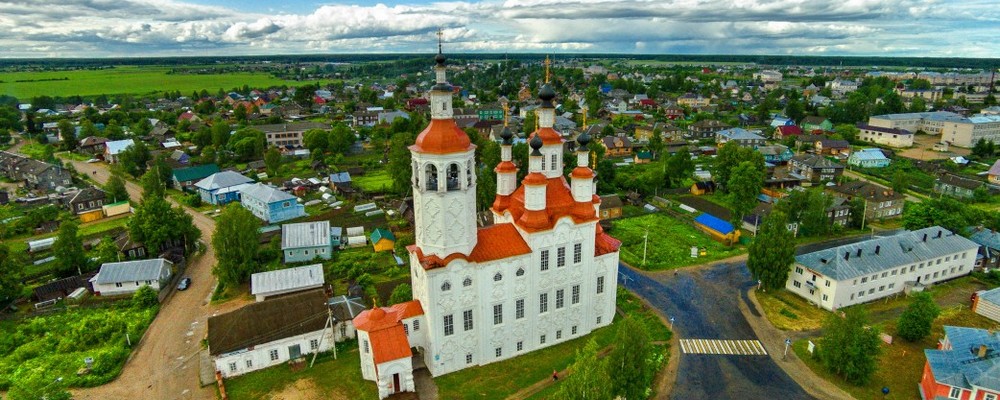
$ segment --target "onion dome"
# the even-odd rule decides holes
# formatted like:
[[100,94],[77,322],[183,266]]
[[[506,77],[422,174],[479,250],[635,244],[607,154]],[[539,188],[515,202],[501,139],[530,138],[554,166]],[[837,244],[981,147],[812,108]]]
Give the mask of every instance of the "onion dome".
[[542,106],[546,108],[553,108],[552,101],[556,96],[554,91],[549,84],[545,83],[541,88],[539,92],[539,99],[542,100]]
[[591,137],[586,131],[582,133],[577,137],[577,142],[579,146],[580,151],[584,151],[586,150],[588,145],[591,141]]
[[540,149],[544,144],[542,140],[539,135],[534,135],[529,142],[529,146],[533,149],[531,156],[542,156]]
[[445,154],[460,153],[468,151],[472,146],[470,139],[465,132],[456,125],[452,119],[444,120],[432,119],[430,124],[418,135],[411,149],[424,153],[435,154]]
[[434,59],[438,66],[439,66],[443,67],[445,63],[446,59],[446,57],[439,51],[440,52],[436,55]]
[[508,145],[512,144],[513,134],[509,127],[505,126],[501,131],[500,133],[500,137],[503,141],[502,144],[507,145]]

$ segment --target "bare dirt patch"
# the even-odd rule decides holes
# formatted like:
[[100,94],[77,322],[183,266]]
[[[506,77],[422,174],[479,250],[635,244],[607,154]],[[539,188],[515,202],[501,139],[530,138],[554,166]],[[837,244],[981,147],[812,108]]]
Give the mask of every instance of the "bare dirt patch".
[[948,152],[940,152],[933,149],[934,145],[940,142],[940,136],[936,135],[931,135],[922,134],[914,136],[914,147],[897,152],[899,155],[910,158],[922,160],[931,160],[944,159],[956,156],[966,156],[970,154],[970,150],[953,146],[949,146]]

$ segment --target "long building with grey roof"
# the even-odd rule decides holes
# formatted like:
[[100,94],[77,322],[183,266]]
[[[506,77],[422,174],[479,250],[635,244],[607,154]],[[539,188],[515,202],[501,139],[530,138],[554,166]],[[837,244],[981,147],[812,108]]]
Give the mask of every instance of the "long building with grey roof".
[[890,114],[871,116],[866,126],[905,130],[911,132],[922,131],[929,134],[941,136],[941,142],[946,142],[959,147],[971,147],[981,139],[1000,144],[1000,116],[983,114],[967,117],[952,112],[942,111],[935,111],[931,112]]
[[797,256],[792,266],[786,284],[786,289],[828,310],[833,310],[881,298],[902,292],[906,286],[920,287],[941,282],[969,274],[973,270],[979,245],[970,240],[938,226],[912,231],[904,231],[892,236],[880,237]]

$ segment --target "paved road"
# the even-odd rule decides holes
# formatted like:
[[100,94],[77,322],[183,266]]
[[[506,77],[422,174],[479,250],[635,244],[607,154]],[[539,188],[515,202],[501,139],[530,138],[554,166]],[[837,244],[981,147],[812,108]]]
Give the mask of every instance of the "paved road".
[[[145,339],[133,353],[132,359],[125,365],[121,374],[114,382],[94,388],[74,390],[73,394],[77,400],[95,400],[141,398],[148,399],[215,399],[215,392],[212,386],[200,389],[198,353],[201,339],[207,335],[207,318],[215,314],[225,312],[243,305],[242,301],[232,301],[220,306],[209,305],[209,301],[215,282],[210,270],[215,263],[215,251],[210,245],[206,252],[187,267],[186,275],[192,277],[192,285],[187,291],[174,293],[162,306],[158,316],[151,325]],[[76,170],[101,183],[105,182],[111,177],[106,164],[71,161]],[[202,240],[208,244],[215,227],[214,220],[198,212],[187,210],[193,217],[194,224],[202,233]],[[126,187],[132,199],[137,202],[141,197],[141,188],[134,183],[126,182]]]
[[[746,289],[754,285],[744,264],[721,264],[709,268],[680,270],[676,274],[662,273],[648,277],[624,266],[620,267],[620,273],[628,277],[626,287],[644,298],[664,315],[675,319],[673,326],[674,332],[682,339],[756,340],[754,332],[738,309],[737,302],[745,302],[753,306],[745,297]],[[670,395],[671,399],[730,399],[747,398],[808,399],[812,398],[769,357],[737,355],[680,354],[679,349],[673,349],[673,355],[680,358],[676,382]],[[767,352],[780,354],[783,349],[766,348]]]

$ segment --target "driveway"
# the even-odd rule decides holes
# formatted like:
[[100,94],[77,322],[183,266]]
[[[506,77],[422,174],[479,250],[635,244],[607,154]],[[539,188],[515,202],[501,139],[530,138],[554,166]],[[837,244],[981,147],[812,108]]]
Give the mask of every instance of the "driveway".
[[[668,318],[674,317],[673,330],[682,339],[710,339],[749,340],[756,339],[756,335],[739,310],[738,302],[746,302],[756,312],[752,304],[745,298],[746,289],[754,285],[744,264],[721,264],[705,268],[678,270],[676,274],[672,272],[644,274],[621,265],[619,282],[646,300]],[[675,348],[672,356],[680,357],[676,382],[668,398],[675,399],[732,399],[747,398],[808,399],[812,398],[769,357],[763,356],[682,354],[681,349]],[[782,352],[782,348],[765,348],[769,353]]]
[[[199,382],[199,362],[198,353],[201,348],[201,340],[207,336],[207,317],[243,306],[243,301],[230,301],[220,306],[208,304],[216,281],[210,270],[216,262],[214,250],[210,245],[211,236],[215,228],[215,221],[200,213],[186,209],[193,217],[194,224],[202,232],[202,241],[209,245],[206,251],[189,264],[185,274],[193,279],[189,290],[175,292],[164,302],[158,315],[149,328],[144,339],[133,352],[131,358],[125,365],[120,376],[115,380],[99,387],[73,390],[74,398],[81,400],[127,399],[132,398],[157,399],[215,399],[215,389],[211,386],[201,388]],[[111,177],[106,164],[69,161],[79,173],[84,174],[101,183],[105,182]],[[142,189],[137,185],[127,181],[126,187],[133,201],[140,201]]]

